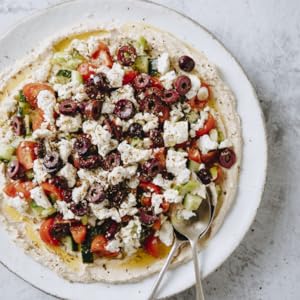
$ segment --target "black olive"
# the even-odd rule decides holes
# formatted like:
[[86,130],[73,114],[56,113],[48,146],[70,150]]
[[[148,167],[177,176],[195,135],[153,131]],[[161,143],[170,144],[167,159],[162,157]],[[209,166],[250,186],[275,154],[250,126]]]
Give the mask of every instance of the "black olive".
[[178,76],[174,83],[175,88],[179,95],[183,96],[187,94],[190,91],[191,87],[191,82],[190,78],[184,75]]
[[208,169],[204,168],[203,168],[199,170],[197,174],[199,178],[203,184],[209,184],[211,182],[212,178],[212,176]]
[[133,64],[135,61],[137,57],[136,49],[133,46],[129,45],[124,45],[118,49],[117,58],[120,63],[125,66],[129,66]]
[[58,153],[56,152],[48,152],[44,158],[43,164],[47,172],[51,174],[56,173],[62,166],[62,162],[60,158]]
[[94,183],[90,188],[87,196],[87,200],[92,203],[99,203],[105,200],[106,196],[104,189],[101,184],[98,183]]
[[80,155],[84,155],[88,152],[90,147],[92,146],[91,141],[87,136],[81,135],[83,136],[78,137],[75,142],[74,144],[74,148],[76,152]]
[[190,72],[194,69],[195,65],[195,64],[194,60],[190,57],[185,55],[186,56],[181,56],[178,61],[179,63],[179,65],[180,69],[181,69],[186,72]]
[[120,99],[116,104],[114,110],[114,112],[120,119],[127,120],[134,116],[135,110],[135,108],[132,102],[126,99]]
[[7,173],[8,177],[14,180],[20,179],[20,178],[24,177],[25,173],[23,168],[19,162],[18,160],[12,160],[8,165],[7,169]]
[[64,100],[64,101],[60,103],[59,107],[59,111],[61,114],[74,116],[77,112],[77,110],[78,106],[76,102],[70,99],[68,100]]
[[144,133],[142,125],[138,123],[134,123],[130,125],[127,132],[128,136],[133,137],[142,138],[144,137]]
[[11,124],[13,131],[17,136],[21,136],[25,134],[25,126],[22,118],[18,116],[14,116],[12,119]]

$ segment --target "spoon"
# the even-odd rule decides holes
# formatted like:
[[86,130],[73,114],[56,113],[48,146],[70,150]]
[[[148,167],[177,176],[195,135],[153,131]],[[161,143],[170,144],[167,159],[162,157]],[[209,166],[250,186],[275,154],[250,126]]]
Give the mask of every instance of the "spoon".
[[[211,203],[211,198],[209,193],[207,193],[207,197],[205,201],[203,201],[197,211],[197,213],[193,220],[187,221],[180,219],[181,222],[188,223],[198,221],[201,225],[202,231],[199,225],[195,233],[197,236],[197,241],[204,236],[210,227],[214,216],[214,208]],[[174,242],[170,252],[165,262],[163,267],[160,272],[156,282],[148,299],[150,300],[154,299],[154,297],[162,280],[164,275],[168,268],[174,256],[177,251],[184,243],[188,242],[187,238],[176,230],[176,227],[173,225],[175,229],[174,232]],[[176,216],[178,211],[177,209],[173,209],[171,218],[172,224],[173,220],[178,226],[178,221]],[[198,259],[197,262],[197,272],[200,276],[199,270]],[[207,202],[206,203],[203,208],[203,202]],[[196,250],[196,260],[197,258],[197,247]],[[202,291],[201,284],[201,279],[200,281],[200,287]],[[203,210],[201,214],[198,211]],[[196,271],[196,265],[195,267],[195,273]],[[201,299],[200,297],[196,299]]]

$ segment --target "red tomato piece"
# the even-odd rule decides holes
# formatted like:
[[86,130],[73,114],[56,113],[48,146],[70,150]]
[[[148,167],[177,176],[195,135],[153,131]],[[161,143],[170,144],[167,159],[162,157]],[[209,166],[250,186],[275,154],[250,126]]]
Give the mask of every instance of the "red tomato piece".
[[164,88],[162,84],[158,78],[156,77],[151,77],[151,86],[154,87],[159,88],[157,89],[163,90]]
[[216,127],[216,122],[214,118],[210,113],[208,117],[208,118],[203,128],[200,129],[196,131],[196,136],[199,137],[209,133],[210,131]]
[[23,182],[18,181],[14,182],[7,183],[3,190],[9,197],[13,197],[20,196],[21,198],[23,197],[27,200],[29,200],[31,198],[30,193],[31,189],[33,189],[35,185],[33,182],[29,181]]
[[88,63],[83,63],[79,65],[78,69],[77,69],[79,73],[80,73],[84,81],[86,81],[90,78],[92,74],[95,74],[94,70],[92,70],[91,65]]
[[93,240],[91,246],[91,252],[95,253],[101,256],[108,257],[114,257],[118,256],[119,252],[111,252],[106,250],[105,247],[107,245],[108,241],[104,235],[97,235]]
[[30,117],[32,125],[32,130],[34,131],[40,128],[41,125],[44,121],[44,114],[42,110],[38,108],[37,107],[30,115]]
[[164,168],[166,167],[166,159],[165,148],[161,148],[157,151],[155,151],[154,155],[155,159],[159,162],[160,166]]
[[198,149],[199,148],[193,147],[189,149],[188,154],[188,159],[194,161],[198,163],[201,163],[201,157],[200,150]]
[[145,190],[159,194],[161,194],[161,188],[158,186],[150,182],[141,182],[139,186],[144,190]]
[[134,70],[130,70],[126,71],[126,72],[123,78],[123,85],[129,84],[129,83],[133,82],[133,81],[138,74],[138,72]]
[[85,241],[87,233],[87,229],[85,225],[73,225],[75,226],[71,226],[70,230],[73,238],[76,243],[79,244],[80,244]]
[[45,220],[44,220],[40,228],[40,236],[43,241],[48,245],[54,246],[58,246],[59,245],[59,241],[53,237],[52,238],[51,231],[54,225],[55,220],[54,218],[50,218]]
[[151,197],[144,197],[146,196],[142,197],[140,201],[142,205],[143,206],[147,207],[151,207]]
[[40,91],[45,90],[47,90],[53,93],[54,95],[54,91],[51,86],[48,85],[43,83],[28,83],[30,84],[26,84],[23,88],[23,93],[26,98],[26,99],[30,105],[34,108],[38,107],[37,106],[37,97]]
[[33,162],[36,158],[35,149],[37,145],[35,142],[29,141],[24,141],[20,143],[16,151],[17,158],[20,163],[25,169],[25,170],[29,170],[33,168]]
[[159,239],[153,235],[152,235],[148,237],[147,237],[144,242],[144,248],[147,253],[152,256],[158,258],[160,254],[159,251]]
[[186,102],[191,106],[192,110],[199,111],[203,110],[206,105],[207,105],[208,101],[206,100],[200,101],[196,96]]
[[162,209],[164,213],[168,212],[170,207],[170,203],[165,201],[164,200],[160,206]]
[[97,61],[100,65],[104,65],[110,68],[112,67],[113,63],[112,57],[111,56],[110,51],[108,47],[104,42],[100,42],[98,47],[96,51],[91,55],[94,60],[98,60]]
[[52,184],[48,182],[43,182],[41,185],[41,186],[46,193],[47,194],[54,196],[57,200],[61,200],[63,199],[63,195],[62,190],[53,184]]
[[161,222],[160,219],[158,219],[153,223],[152,228],[156,231],[160,230],[161,226]]
[[158,109],[159,111],[157,113],[159,120],[160,123],[162,123],[166,121],[167,120],[169,120],[170,116],[170,111],[169,107],[168,107],[165,105],[159,105],[159,109]]

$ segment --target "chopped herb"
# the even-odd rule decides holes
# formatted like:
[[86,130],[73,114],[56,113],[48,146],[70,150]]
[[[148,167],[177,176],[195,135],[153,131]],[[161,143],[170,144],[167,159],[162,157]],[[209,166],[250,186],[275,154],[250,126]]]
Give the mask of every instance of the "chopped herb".
[[57,74],[56,75],[56,76],[60,76],[68,78],[71,78],[72,74],[73,73],[69,70],[67,70],[61,69],[63,70],[59,70]]

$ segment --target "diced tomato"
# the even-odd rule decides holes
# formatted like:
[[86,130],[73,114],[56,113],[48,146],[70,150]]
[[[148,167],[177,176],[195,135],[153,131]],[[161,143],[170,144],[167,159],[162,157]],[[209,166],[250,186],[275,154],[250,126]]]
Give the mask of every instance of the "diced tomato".
[[194,161],[198,163],[201,163],[201,156],[200,151],[199,149],[195,147],[191,147],[188,152],[188,159]]
[[32,130],[34,131],[40,128],[41,125],[44,121],[44,114],[42,110],[38,108],[37,107],[30,115],[30,117],[32,125]]
[[144,244],[144,248],[146,252],[152,256],[157,258],[160,255],[159,250],[159,239],[153,235],[151,235],[145,239]]
[[53,246],[58,246],[60,242],[51,235],[51,231],[54,225],[55,220],[54,218],[51,218],[44,220],[40,228],[40,236],[43,241],[47,244]]
[[128,215],[126,215],[122,217],[121,220],[123,223],[126,223],[133,219],[133,217]]
[[159,150],[155,151],[154,155],[155,159],[159,162],[160,166],[164,168],[166,167],[166,159],[165,148],[160,148]]
[[84,81],[88,80],[91,76],[93,74],[95,74],[95,71],[92,69],[90,64],[88,63],[83,63],[79,65],[78,69],[77,69],[79,73],[80,73]]
[[218,158],[218,151],[216,150],[212,151],[211,151],[206,154],[202,154],[201,152],[201,161],[206,164],[210,164],[216,162]]
[[13,197],[20,196],[21,198],[23,197],[27,200],[29,200],[31,198],[30,194],[30,190],[34,188],[35,184],[33,182],[29,181],[23,182],[18,181],[14,182],[7,183],[3,190],[9,197]]
[[142,206],[149,207],[151,206],[151,197],[147,197],[143,196],[140,201],[142,205]]
[[160,219],[158,219],[153,223],[152,228],[156,231],[160,230],[161,226],[161,222]]
[[46,193],[46,194],[54,196],[57,200],[61,200],[63,199],[63,195],[62,190],[53,184],[52,184],[48,182],[43,182],[41,185],[41,186]]
[[37,145],[35,142],[29,141],[24,141],[20,143],[16,151],[17,158],[21,165],[27,170],[29,170],[33,168],[33,162],[36,158],[35,149]]
[[75,225],[70,227],[70,230],[73,238],[76,243],[80,244],[85,241],[87,233],[87,229],[85,225]]
[[112,67],[113,63],[113,61],[111,56],[110,51],[108,47],[104,42],[100,42],[98,47],[96,51],[91,55],[94,60],[97,60],[97,63],[101,64],[99,65],[104,65],[110,68]]
[[154,87],[159,88],[157,89],[163,90],[164,88],[162,84],[159,79],[160,78],[155,77],[151,77],[151,86]]
[[150,182],[141,182],[139,186],[141,188],[144,190],[145,190],[159,194],[161,194],[161,188],[158,186]]
[[168,212],[170,207],[170,203],[166,201],[165,202],[164,200],[160,206],[162,209],[164,213]]
[[37,97],[40,91],[45,90],[47,90],[53,93],[54,95],[54,91],[51,86],[48,85],[43,83],[28,83],[30,84],[26,84],[23,88],[23,93],[26,98],[26,99],[30,105],[34,108],[38,107],[37,106]]
[[186,102],[190,105],[190,106],[192,110],[199,111],[203,110],[206,105],[207,105],[208,101],[206,100],[200,101],[196,96]]
[[160,105],[158,114],[159,122],[162,123],[166,121],[167,120],[169,120],[170,116],[170,111],[169,107],[168,107],[165,105]]
[[91,246],[91,252],[95,253],[101,256],[108,257],[114,257],[118,256],[119,252],[111,252],[106,250],[105,247],[107,245],[108,241],[104,235],[97,235],[93,240]]
[[216,122],[214,118],[210,113],[208,116],[208,118],[203,128],[200,129],[196,131],[196,136],[199,137],[209,133],[210,131],[216,127]]
[[129,70],[127,71],[126,71],[124,76],[123,79],[123,85],[125,85],[131,83],[135,78],[138,74],[138,72],[134,70]]

